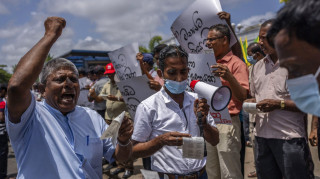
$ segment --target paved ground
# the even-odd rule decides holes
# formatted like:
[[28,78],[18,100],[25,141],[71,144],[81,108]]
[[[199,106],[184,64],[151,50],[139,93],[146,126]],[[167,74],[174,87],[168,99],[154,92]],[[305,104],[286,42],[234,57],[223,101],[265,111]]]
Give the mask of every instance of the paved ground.
[[[245,179],[248,179],[247,174],[248,176],[248,173],[254,170],[253,155],[253,153],[252,148],[247,147],[246,149],[245,168]],[[312,155],[315,167],[314,169],[314,173],[316,177],[316,179],[320,179],[320,163],[318,157],[317,151],[317,147],[311,147],[310,145],[310,148]],[[8,174],[16,174],[17,172],[16,160],[15,160],[13,151],[12,150],[10,146],[10,148],[8,160]],[[140,169],[142,169],[143,168],[141,159],[138,159],[134,164],[135,168],[134,175],[129,179],[141,179],[143,178],[141,174],[140,173]],[[107,174],[109,173],[104,173],[103,175],[103,179],[106,179],[110,178]],[[121,178],[123,174],[124,173],[120,173],[118,178]],[[310,119],[309,121],[309,130],[310,128]],[[116,169],[112,169],[111,171],[115,170]],[[105,164],[104,169],[106,166]]]

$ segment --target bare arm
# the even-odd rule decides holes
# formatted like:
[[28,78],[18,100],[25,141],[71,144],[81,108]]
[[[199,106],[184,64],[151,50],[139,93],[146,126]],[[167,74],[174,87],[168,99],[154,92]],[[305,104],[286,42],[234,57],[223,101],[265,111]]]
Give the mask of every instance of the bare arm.
[[208,124],[206,119],[208,115],[209,110],[209,106],[206,99],[196,99],[194,103],[194,110],[196,117],[198,112],[201,112],[202,116],[203,131],[204,139],[208,142],[213,146],[217,145],[219,142],[219,133],[218,129]]
[[10,121],[14,123],[20,123],[20,118],[23,113],[28,107],[31,102],[31,95],[29,91],[33,84],[36,80],[42,69],[45,60],[52,46],[62,33],[62,29],[64,28],[66,23],[63,18],[55,17],[48,17],[44,24],[45,26],[45,33],[41,40],[29,51],[22,57],[18,64],[15,72],[9,82],[8,87],[8,99],[7,103],[8,109],[10,116]]
[[[281,109],[281,100],[269,99],[265,99],[257,103],[257,108],[264,112],[268,112],[272,111],[276,109]],[[297,107],[293,101],[291,100],[285,100],[285,108],[282,110],[285,110],[295,112],[301,112]]]
[[4,123],[5,121],[5,117],[4,112],[0,112],[0,123]]
[[[227,23],[232,31],[232,32],[235,36],[237,40],[238,39],[235,32],[234,31],[233,27],[232,29],[231,21],[231,17],[230,13],[225,12],[223,11],[224,12],[219,12],[218,15],[220,19],[225,19]],[[235,55],[241,59],[243,59],[243,56],[241,48],[239,41],[237,41],[231,48],[232,51],[234,55]]]
[[123,121],[119,130],[118,137],[118,141],[119,143],[117,145],[114,156],[118,162],[125,162],[129,160],[131,158],[132,154],[132,144],[130,140],[131,137],[133,132],[133,125],[131,119],[125,116],[124,121]]
[[316,116],[312,116],[312,120],[310,133],[309,138],[310,144],[313,146],[317,146],[318,144],[318,138],[317,134],[318,126],[318,117]]
[[190,137],[190,135],[177,132],[168,132],[153,139],[147,142],[142,143],[135,141],[134,142],[133,153],[133,157],[134,159],[143,157],[142,158],[150,156],[166,145],[171,146],[181,146],[183,143],[183,137]]

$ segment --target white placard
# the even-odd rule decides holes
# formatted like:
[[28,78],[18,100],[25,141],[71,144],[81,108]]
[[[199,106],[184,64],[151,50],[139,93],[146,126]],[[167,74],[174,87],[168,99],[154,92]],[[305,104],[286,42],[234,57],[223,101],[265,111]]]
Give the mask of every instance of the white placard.
[[128,108],[128,110],[132,118],[134,119],[135,114],[137,106],[144,100],[155,93],[156,93],[156,91],[151,89],[150,88],[148,84],[149,80],[146,76],[147,75],[143,75],[143,76],[131,78],[131,79],[119,82],[117,85]]
[[106,131],[104,131],[104,132],[100,138],[101,140],[106,139],[112,137],[112,140],[113,146],[117,146],[116,145],[118,134],[118,132],[122,123],[123,119],[124,119],[125,111],[123,111],[123,112],[114,119],[113,119],[112,123],[108,127]]
[[114,66],[117,76],[120,81],[123,81],[134,77],[141,76],[142,74],[141,70],[140,65],[136,58],[136,54],[139,52],[138,43],[133,43],[131,44],[123,47],[114,51],[108,53],[109,56],[111,61]]
[[[202,53],[203,51],[209,49],[205,45],[208,32],[210,27],[216,24],[224,24],[228,25],[225,20],[221,20],[218,16],[217,13],[222,11],[221,5],[219,0],[197,0],[187,8],[174,22],[171,27],[171,30],[178,41],[184,50],[185,50],[189,53]],[[231,27],[229,27],[231,34],[230,43],[230,47],[234,45],[237,41],[236,37],[232,32]]]
[[187,138],[189,137],[183,137],[182,154],[183,158],[204,159],[204,145],[205,147],[204,138],[202,137],[193,137]]
[[[188,76],[189,85],[192,80],[199,80],[208,84],[213,85],[218,87],[222,86],[222,84],[220,78],[221,77],[217,77],[212,74],[213,69],[209,66],[216,64],[214,53],[209,53],[205,54],[189,54],[188,62],[188,66],[190,69]],[[229,112],[227,107],[221,111],[214,111],[210,106],[210,113],[211,115],[214,119],[216,124],[231,124],[232,122]]]
[[143,169],[140,169],[141,172],[144,178],[145,179],[160,179],[159,174],[158,176],[158,172],[154,171],[147,170]]

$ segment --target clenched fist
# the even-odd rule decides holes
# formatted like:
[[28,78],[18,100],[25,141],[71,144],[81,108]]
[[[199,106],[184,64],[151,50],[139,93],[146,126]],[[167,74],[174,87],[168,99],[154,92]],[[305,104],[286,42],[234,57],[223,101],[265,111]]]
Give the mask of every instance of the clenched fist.
[[47,36],[51,36],[57,39],[62,33],[63,28],[66,26],[66,22],[64,18],[58,17],[48,17],[44,23],[45,29],[45,35]]

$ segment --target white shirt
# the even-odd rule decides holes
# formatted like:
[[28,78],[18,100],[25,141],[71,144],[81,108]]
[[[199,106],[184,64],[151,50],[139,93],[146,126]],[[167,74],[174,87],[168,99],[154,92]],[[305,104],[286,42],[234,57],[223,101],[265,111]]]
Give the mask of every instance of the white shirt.
[[86,77],[81,77],[83,78],[79,78],[80,93],[79,96],[77,104],[78,105],[85,107],[89,107],[89,108],[93,109],[93,103],[88,101],[87,95],[88,97],[89,90],[84,87],[91,85],[92,81]]
[[102,178],[102,165],[101,160],[103,155],[109,162],[114,161],[113,156],[115,149],[112,144],[110,139],[104,140],[100,139],[101,135],[108,127],[104,120],[97,112],[85,107],[76,106],[74,110],[66,115],[48,105],[45,101],[37,103],[32,95],[31,104],[21,117],[21,122],[16,124],[10,122],[10,118],[8,114],[8,108],[5,112],[6,118],[6,125],[12,146],[15,153],[17,162],[19,179],[28,178],[33,178],[58,179],[56,178],[77,179],[83,178],[97,179]]
[[[172,132],[176,131],[182,133],[186,133],[190,134],[194,137],[200,135],[199,129],[193,109],[194,102],[197,97],[197,94],[185,91],[184,96],[183,106],[182,110],[177,103],[165,92],[164,87],[161,90],[140,103],[136,111],[134,123],[134,131],[132,139],[139,142],[146,142],[158,136],[168,132]],[[163,173],[186,174],[198,171],[204,167],[206,163],[206,158],[201,160],[195,159],[182,158],[182,149],[178,149],[177,146],[165,146],[152,155],[151,160],[151,169]],[[213,119],[209,114],[206,121],[212,126],[216,127]]]

